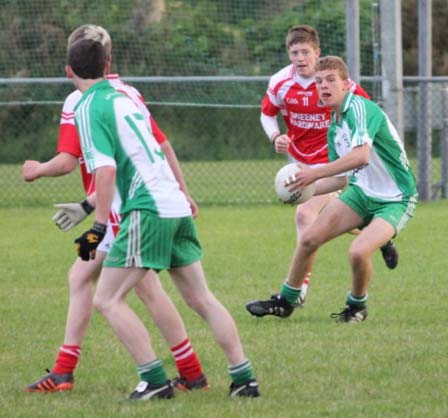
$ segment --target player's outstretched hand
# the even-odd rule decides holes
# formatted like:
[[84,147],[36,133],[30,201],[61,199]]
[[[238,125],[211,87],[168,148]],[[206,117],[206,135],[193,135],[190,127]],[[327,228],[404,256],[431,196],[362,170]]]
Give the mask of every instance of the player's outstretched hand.
[[87,231],[73,242],[77,245],[77,249],[78,255],[83,261],[87,261],[95,259],[96,254],[96,250],[98,246],[103,239],[105,235],[107,229],[107,225],[95,222],[92,228]]
[[60,229],[66,231],[70,230],[77,225],[87,217],[95,208],[86,200],[84,200],[79,203],[65,203],[55,204],[54,207],[59,209],[56,213],[52,218],[52,219]]
[[40,176],[39,169],[41,165],[42,164],[38,161],[34,160],[26,160],[23,165],[22,168],[22,173],[23,179],[27,182],[31,182],[39,178]]

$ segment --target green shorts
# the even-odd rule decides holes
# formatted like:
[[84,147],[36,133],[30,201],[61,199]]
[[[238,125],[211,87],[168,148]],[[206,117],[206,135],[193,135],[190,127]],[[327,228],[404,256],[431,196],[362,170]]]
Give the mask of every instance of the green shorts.
[[146,211],[132,211],[122,216],[118,234],[103,264],[106,267],[135,267],[152,269],[156,271],[189,265],[198,260],[202,257],[202,251],[198,239],[194,222],[191,217],[173,218],[160,218]]
[[395,229],[397,234],[401,231],[413,215],[415,211],[417,200],[417,195],[406,197],[399,201],[386,201],[369,197],[359,187],[351,184],[338,198],[345,203],[359,215],[363,220],[360,229],[366,226],[375,218],[382,218],[392,225]]

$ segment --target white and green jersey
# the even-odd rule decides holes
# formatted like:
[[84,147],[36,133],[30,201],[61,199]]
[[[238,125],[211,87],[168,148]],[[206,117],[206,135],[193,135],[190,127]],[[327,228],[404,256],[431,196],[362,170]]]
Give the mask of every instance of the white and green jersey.
[[340,120],[333,112],[331,123],[327,133],[330,161],[334,161],[350,152],[354,148],[368,143],[371,148],[369,162],[364,166],[353,170],[348,184],[359,186],[367,196],[387,201],[399,201],[411,197],[417,193],[415,179],[402,143],[395,128],[381,108],[371,101],[362,97],[347,93],[343,104]]
[[134,210],[147,210],[163,218],[173,218],[191,216],[191,208],[174,175],[158,143],[153,136],[149,127],[147,117],[143,116],[134,103],[125,95],[116,91],[106,79],[95,84],[84,93],[82,98],[75,108],[75,121],[80,136],[82,150],[88,172],[93,172],[97,169],[104,166],[111,166],[116,167],[116,186],[122,201],[121,214]]

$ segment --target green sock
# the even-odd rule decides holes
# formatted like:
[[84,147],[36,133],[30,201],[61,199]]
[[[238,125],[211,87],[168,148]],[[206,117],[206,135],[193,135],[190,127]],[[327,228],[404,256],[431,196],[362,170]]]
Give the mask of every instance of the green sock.
[[238,364],[228,366],[228,371],[233,383],[238,384],[238,385],[244,383],[253,378],[253,371],[252,366],[248,359],[245,359],[244,361]]
[[349,292],[346,303],[351,306],[358,308],[363,308],[366,306],[366,302],[368,297],[367,293],[363,296],[353,296],[351,292]]
[[157,385],[161,385],[165,384],[168,379],[167,378],[166,370],[164,368],[161,360],[157,359],[148,363],[137,366],[137,370],[140,377],[142,381],[145,381],[149,383]]
[[286,300],[289,304],[295,304],[300,296],[301,290],[293,287],[286,283],[286,281],[285,281],[282,286],[280,293]]

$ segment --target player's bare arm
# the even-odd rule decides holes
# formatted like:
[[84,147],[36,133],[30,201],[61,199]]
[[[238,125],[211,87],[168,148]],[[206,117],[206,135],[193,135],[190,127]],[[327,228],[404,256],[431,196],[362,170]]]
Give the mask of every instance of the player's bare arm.
[[363,166],[369,162],[370,154],[370,145],[366,144],[354,148],[344,156],[328,164],[312,168],[302,166],[300,171],[295,174],[295,181],[291,181],[291,190],[302,188],[320,179],[330,177],[347,172],[356,168]]
[[186,183],[184,179],[180,165],[173,149],[169,141],[164,141],[160,146],[165,155],[177,181],[178,181],[180,188],[185,195],[190,205],[192,211],[192,215],[195,219],[198,216],[199,210],[198,206],[189,193]]
[[313,196],[319,195],[323,195],[331,193],[342,190],[346,186],[348,182],[348,178],[345,176],[338,177],[330,177],[321,179],[316,182],[316,189]]
[[116,173],[116,168],[112,166],[103,166],[96,169],[95,174],[96,197],[96,201],[95,222],[106,225],[108,220],[113,199]]
[[65,175],[71,172],[76,168],[78,162],[78,158],[68,153],[63,152],[58,154],[53,158],[46,162],[41,162],[33,160],[27,160],[23,165],[22,170],[22,174],[25,181],[30,182],[42,177],[55,177]]

